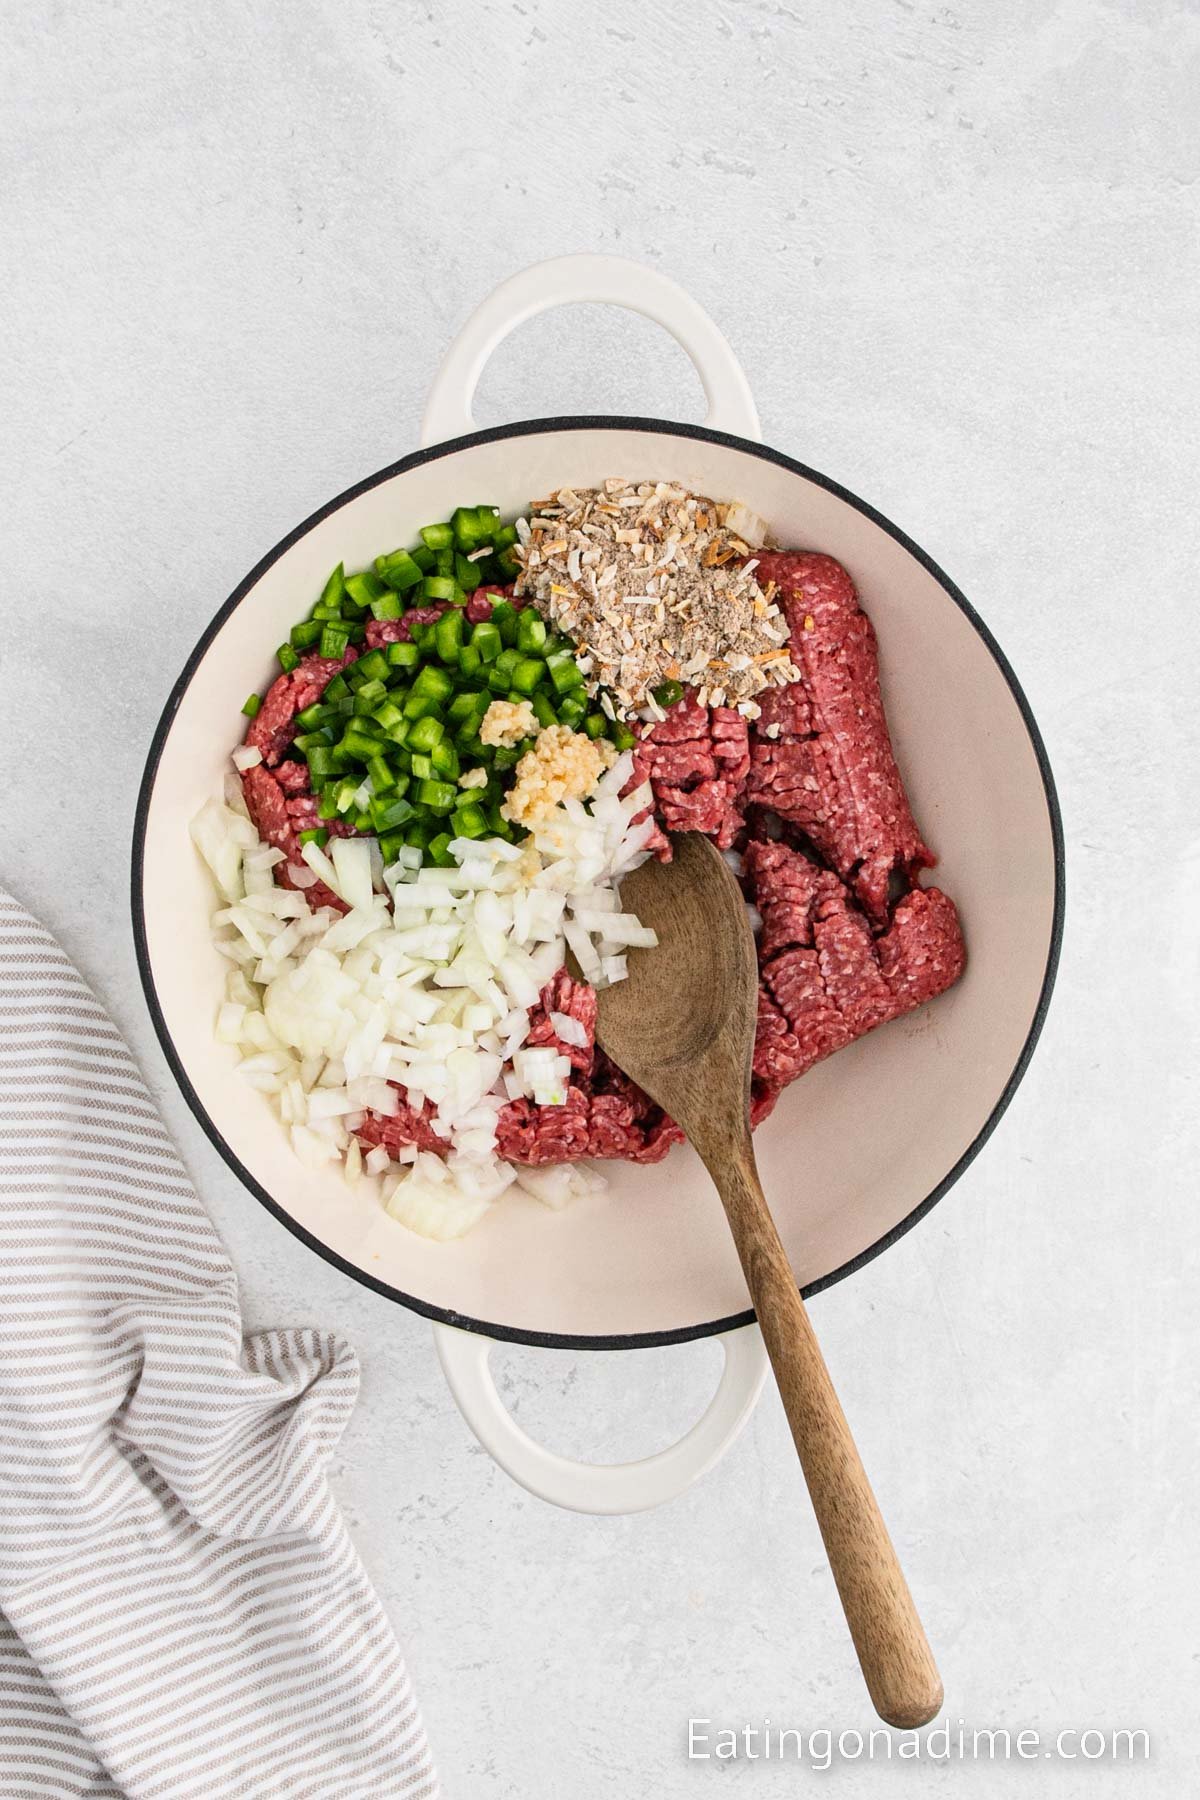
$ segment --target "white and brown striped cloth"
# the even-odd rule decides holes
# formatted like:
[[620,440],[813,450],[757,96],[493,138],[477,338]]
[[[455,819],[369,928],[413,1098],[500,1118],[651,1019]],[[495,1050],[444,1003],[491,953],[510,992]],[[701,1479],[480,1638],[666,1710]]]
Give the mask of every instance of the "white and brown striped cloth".
[[119,1033],[52,937],[0,889],[0,1795],[7,1800],[326,1800],[434,1796],[438,1788],[416,1704],[393,1631],[367,1579],[327,1485],[326,1465],[357,1397],[355,1354],[337,1334],[309,1328],[243,1333],[234,1271]]

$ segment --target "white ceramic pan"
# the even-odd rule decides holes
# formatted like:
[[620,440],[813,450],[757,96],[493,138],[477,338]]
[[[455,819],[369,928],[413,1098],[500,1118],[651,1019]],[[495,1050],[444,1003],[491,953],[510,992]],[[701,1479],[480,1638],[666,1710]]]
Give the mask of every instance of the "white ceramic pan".
[[[941,858],[935,877],[959,904],[970,952],[966,977],[944,997],[823,1062],[787,1092],[756,1140],[760,1167],[789,1255],[807,1294],[834,1283],[894,1242],[946,1192],[987,1140],[1025,1071],[1049,1001],[1062,925],[1061,824],[1043,744],[1015,676],[978,614],[928,556],[870,507],[820,474],[760,444],[756,406],[730,349],[704,312],[662,274],[616,259],[577,256],[533,267],[504,284],[475,313],[449,352],[430,395],[419,450],[332,500],[270,551],[217,612],[172,690],[150,749],[135,826],[131,904],[142,980],[164,1052],[196,1117],[244,1184],[299,1238],[346,1273],[433,1320],[450,1387],[481,1442],[531,1492],[586,1511],[630,1511],[671,1497],[713,1464],[745,1420],[762,1383],[764,1358],[721,1207],[696,1157],[681,1148],[655,1169],[610,1165],[610,1191],[555,1215],[524,1195],[508,1195],[467,1239],[444,1245],[413,1237],[334,1171],[301,1168],[266,1100],[238,1078],[234,1052],[212,1037],[225,966],[210,945],[211,886],[188,841],[188,821],[222,782],[245,694],[269,679],[274,650],[338,561],[358,567],[460,503],[487,500],[512,513],[559,484],[592,485],[613,474],[669,479],[718,498],[738,498],[764,517],[781,544],[825,550],[848,566],[879,635],[885,703],[897,754],[921,828]],[[641,1463],[608,1468],[572,1463],[531,1443],[502,1406],[487,1369],[489,1339],[606,1350],[667,1343],[719,1334],[727,1362],[710,1411],[679,1444]],[[477,431],[470,405],[485,360],[509,331],[546,307],[588,300],[643,312],[673,334],[697,366],[710,408],[700,428],[643,418],[548,418]]]

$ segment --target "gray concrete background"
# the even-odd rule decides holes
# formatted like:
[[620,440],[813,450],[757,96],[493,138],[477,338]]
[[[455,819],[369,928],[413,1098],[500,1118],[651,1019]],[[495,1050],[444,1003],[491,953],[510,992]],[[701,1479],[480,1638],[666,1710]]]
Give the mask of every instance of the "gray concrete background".
[[[134,967],[126,897],[130,822],[146,744],[169,686],[218,603],[264,551],[323,500],[414,446],[424,391],[467,310],[514,267],[566,250],[621,250],[671,272],[711,309],[743,357],[771,441],[864,494],[930,550],[988,618],[1022,677],[1056,763],[1071,850],[1068,934],[1057,1000],[1034,1069],[985,1155],[922,1227],[813,1311],[942,1661],[950,1721],[1030,1727],[1148,1726],[1156,1741],[1148,1768],[840,1766],[836,1792],[1182,1796],[1200,1749],[1196,1443],[1197,551],[1200,11],[1177,0],[941,5],[915,0],[520,3],[83,5],[8,0],[3,109],[0,549],[5,881],[60,934],[128,1032],[239,1267],[250,1321],[336,1323],[362,1352],[363,1400],[339,1456],[338,1482],[363,1552],[404,1639],[452,1800],[634,1800],[801,1791],[815,1777],[759,1762],[722,1771],[684,1758],[687,1716],[862,1729],[870,1719],[774,1396],[715,1475],[659,1515],[601,1522],[557,1513],[521,1494],[468,1440],[436,1368],[427,1326],[315,1260],[243,1192],[189,1119],[151,1035]],[[581,409],[698,417],[699,387],[678,350],[643,321],[583,311],[544,318],[509,341],[484,378],[482,421]],[[701,1407],[719,1359],[702,1345],[614,1358],[506,1349],[496,1359],[520,1419],[555,1444],[614,1458],[651,1450]]]

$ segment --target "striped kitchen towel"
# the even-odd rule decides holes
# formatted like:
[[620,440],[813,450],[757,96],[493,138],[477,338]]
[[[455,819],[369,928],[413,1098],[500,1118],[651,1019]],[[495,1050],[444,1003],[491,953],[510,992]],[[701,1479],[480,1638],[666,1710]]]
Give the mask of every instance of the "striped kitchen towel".
[[422,1800],[438,1791],[418,1710],[394,1634],[355,1552],[327,1484],[326,1465],[355,1401],[359,1373],[353,1351],[337,1334],[309,1328],[242,1333],[235,1273],[118,1032],[51,936],[0,889],[0,1793],[4,1800],[359,1800],[359,1796]]

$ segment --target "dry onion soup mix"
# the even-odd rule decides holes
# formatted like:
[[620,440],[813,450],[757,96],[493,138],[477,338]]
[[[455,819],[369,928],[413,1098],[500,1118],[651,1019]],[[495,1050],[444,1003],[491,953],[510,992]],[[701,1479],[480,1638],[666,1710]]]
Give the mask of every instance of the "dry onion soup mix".
[[940,994],[962,974],[964,945],[952,900],[918,877],[936,861],[915,823],[894,758],[881,698],[875,637],[846,569],[818,550],[770,548],[765,523],[735,501],[715,501],[666,483],[612,478],[597,488],[558,490],[509,523],[490,505],[465,505],[352,574],[339,565],[277,653],[279,675],[244,705],[248,723],[223,795],[207,802],[191,829],[219,890],[213,941],[231,965],[216,1033],[239,1052],[245,1079],[271,1096],[297,1155],[310,1165],[340,1161],[348,1180],[374,1180],[390,1216],[430,1238],[462,1236],[515,1184],[554,1208],[604,1184],[596,1161],[658,1162],[683,1137],[676,1126],[595,1044],[596,988],[624,978],[629,947],[654,948],[655,935],[621,907],[620,879],[649,855],[670,859],[670,832],[700,831],[715,839],[743,883],[761,974],[751,1116],[761,1123],[785,1085],[858,1036]]

